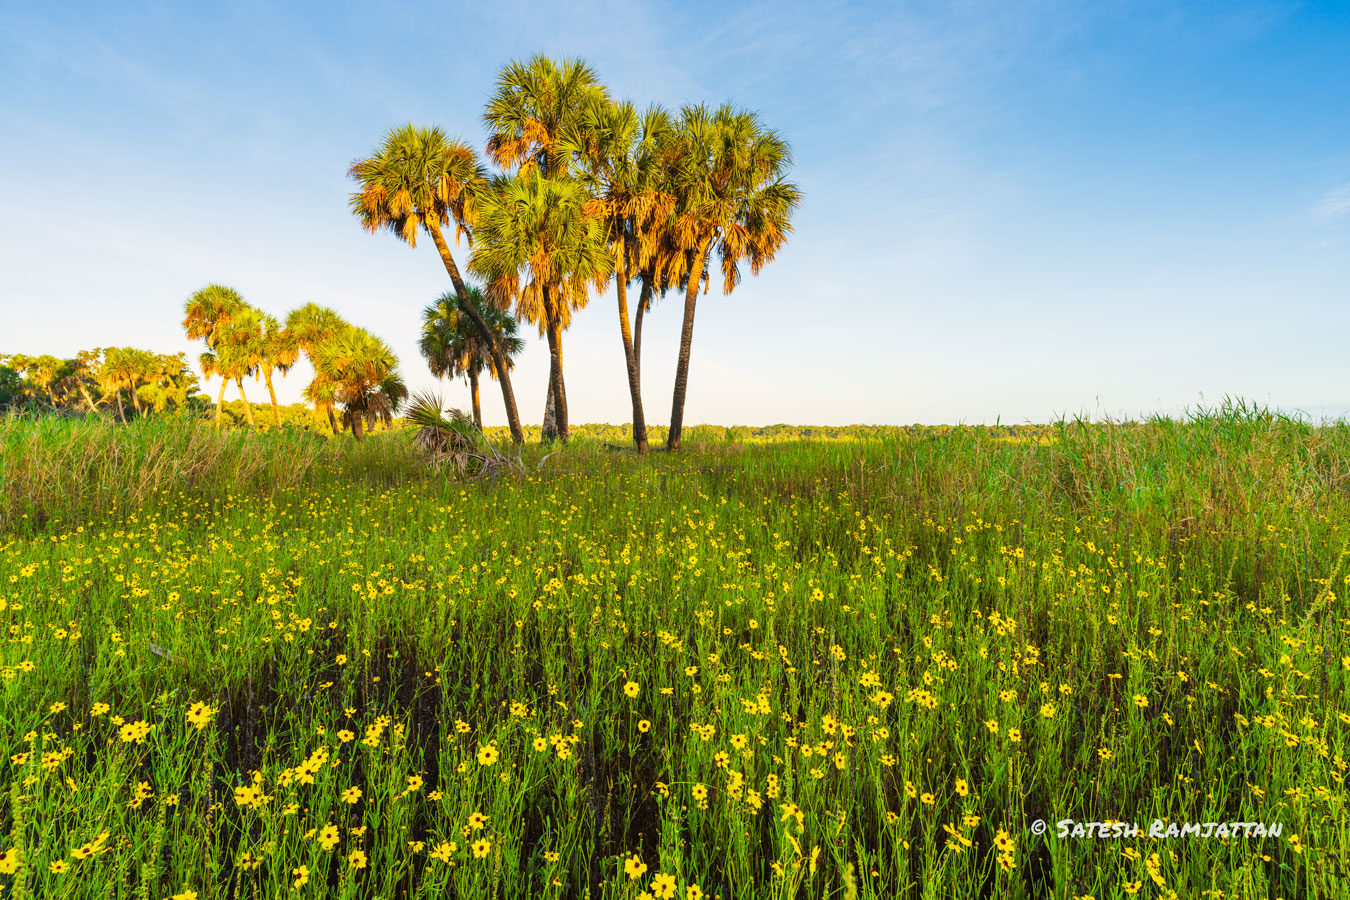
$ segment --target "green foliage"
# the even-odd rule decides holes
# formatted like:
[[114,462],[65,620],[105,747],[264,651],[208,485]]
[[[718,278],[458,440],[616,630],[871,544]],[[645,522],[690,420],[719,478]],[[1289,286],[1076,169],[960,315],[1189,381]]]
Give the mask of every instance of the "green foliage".
[[10,408],[21,405],[24,399],[25,388],[22,376],[16,369],[0,364],[0,410]]

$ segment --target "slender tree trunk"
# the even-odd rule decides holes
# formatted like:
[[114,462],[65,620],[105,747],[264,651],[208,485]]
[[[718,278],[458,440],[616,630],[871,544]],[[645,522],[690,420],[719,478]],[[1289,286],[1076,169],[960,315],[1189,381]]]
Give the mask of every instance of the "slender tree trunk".
[[120,388],[115,390],[115,395],[117,403],[119,418],[122,424],[126,424],[126,420],[122,400],[120,393]]
[[93,401],[92,397],[86,385],[81,380],[78,386],[91,413],[96,411],[96,405]]
[[264,369],[264,378],[270,397],[272,407],[274,411],[274,416],[276,424],[279,429],[282,425],[282,421],[271,375],[271,369]]
[[242,385],[242,379],[236,379],[236,384],[242,400],[247,421],[251,428],[256,426],[251,410],[251,406],[246,397],[244,389]]
[[548,442],[558,438],[558,430],[556,404],[556,397],[551,376],[551,367],[546,396],[546,403],[541,426],[541,442]]
[[350,417],[351,430],[354,437],[358,441],[362,439],[364,431],[364,417],[358,412],[353,412]]
[[455,288],[461,310],[467,315],[487,341],[498,372],[498,380],[502,390],[505,407],[513,442],[519,444],[524,443],[524,435],[520,423],[508,368],[509,361],[481,315],[469,300],[467,291],[450,251],[438,226],[433,224],[427,227]]
[[483,425],[480,403],[479,388],[479,380],[477,370],[470,368],[468,372],[471,390],[471,395],[472,409],[475,425],[481,432]]
[[642,287],[635,317],[634,332],[634,360],[640,383],[642,337],[644,317],[650,305],[653,288],[651,278],[646,272],[641,275]]
[[217,403],[216,412],[215,425],[218,429],[222,421],[223,413],[223,401],[228,381],[222,374],[222,380]]
[[137,393],[135,382],[133,381],[129,386],[129,393],[132,399],[134,409],[138,418],[141,416],[142,412]]
[[704,238],[700,243],[688,277],[680,348],[675,379],[671,420],[667,443],[667,451],[679,450],[685,400],[696,303],[710,241]]
[[339,428],[331,406],[327,406],[326,409],[328,419],[330,423],[330,427],[334,435],[339,434]]
[[630,328],[630,324],[626,290],[627,280],[623,242],[620,240],[617,254],[616,277],[616,285],[621,328],[621,334],[625,355],[633,417],[632,425],[634,442],[638,453],[646,453],[648,449],[645,419],[641,399],[639,378],[633,338]]
[[565,444],[569,438],[568,416],[563,373],[563,365],[561,341],[561,331],[557,313],[553,306],[556,301],[556,295],[546,286],[544,292],[544,302],[550,357],[550,383],[553,391],[559,439]]

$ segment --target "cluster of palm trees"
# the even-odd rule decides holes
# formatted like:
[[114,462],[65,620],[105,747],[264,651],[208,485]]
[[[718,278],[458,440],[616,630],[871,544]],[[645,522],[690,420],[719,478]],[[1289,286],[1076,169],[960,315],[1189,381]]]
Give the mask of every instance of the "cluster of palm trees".
[[[74,358],[61,358],[50,355],[0,354],[0,408],[76,409],[82,407],[92,414],[102,405],[115,405],[120,420],[127,421],[126,398],[130,402],[134,415],[189,407],[199,384],[184,354],[164,354],[133,347],[110,347],[79,351]],[[9,389],[3,386],[13,381]]]
[[242,382],[245,377],[262,378],[267,387],[277,426],[283,423],[274,388],[273,372],[284,376],[303,354],[313,366],[314,377],[303,393],[306,399],[327,416],[334,434],[340,429],[335,410],[342,412],[341,421],[359,440],[365,429],[377,422],[391,424],[395,410],[408,394],[398,370],[398,361],[386,343],[369,332],[347,322],[331,309],[310,302],[288,313],[284,322],[246,303],[236,290],[219,284],[211,284],[194,293],[185,303],[183,326],[189,340],[203,340],[207,348],[198,359],[204,375],[222,377],[216,405],[216,426],[222,421],[225,390],[231,381],[236,385],[250,426],[255,424]]
[[[567,440],[569,434],[561,336],[592,295],[615,283],[637,451],[649,449],[641,392],[642,320],[653,303],[672,290],[684,292],[684,311],[667,449],[679,448],[697,297],[708,289],[713,265],[720,267],[724,292],[730,293],[740,281],[743,264],[756,275],[784,244],[801,192],[785,178],[791,161],[788,144],[750,112],[730,107],[684,106],[677,115],[655,105],[641,112],[630,102],[615,101],[585,62],[537,57],[505,66],[483,116],[489,135],[485,154],[500,171],[490,172],[467,143],[449,138],[440,128],[407,125],[390,131],[376,150],[349,169],[360,188],[351,195],[351,209],[367,230],[389,229],[411,246],[428,235],[441,257],[454,289],[425,311],[421,349],[435,375],[467,375],[473,391],[475,420],[482,423],[477,394],[478,376],[485,371],[500,384],[513,441],[524,442],[510,375],[511,357],[519,348],[515,319],[535,325],[548,342],[550,361],[544,435]],[[446,239],[452,225],[454,239],[467,238],[471,252],[467,269],[483,286],[467,284]],[[639,284],[635,318],[630,315],[628,289]]]

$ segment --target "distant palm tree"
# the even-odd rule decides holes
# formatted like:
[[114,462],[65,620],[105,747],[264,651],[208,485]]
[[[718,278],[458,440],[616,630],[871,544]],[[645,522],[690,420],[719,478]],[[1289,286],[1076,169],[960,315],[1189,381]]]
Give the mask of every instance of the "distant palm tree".
[[257,427],[243,385],[243,379],[247,377],[258,377],[264,357],[263,331],[265,314],[251,307],[246,306],[233,312],[228,323],[217,336],[214,366],[226,380],[233,380],[243,402],[245,416],[250,427]]
[[137,394],[138,387],[153,376],[156,366],[154,358],[149,352],[129,347],[114,347],[107,350],[98,374],[98,381],[103,390],[112,392],[116,399],[120,419],[124,424],[126,420],[121,394],[123,389],[129,392],[137,416],[142,412]]
[[[438,378],[466,376],[470,384],[474,422],[481,431],[483,424],[479,395],[479,376],[485,369],[493,378],[497,376],[488,341],[483,338],[476,325],[459,309],[457,296],[447,292],[423,310],[423,326],[418,346],[433,376]],[[490,304],[476,285],[468,285],[470,300],[479,311],[492,333],[492,339],[504,349],[509,365],[513,365],[511,358],[523,350],[524,342],[518,335],[518,323],[511,314],[497,309]]]
[[[418,129],[409,125],[390,131],[374,154],[353,164],[349,172],[361,188],[351,195],[350,208],[369,232],[386,227],[414,248],[420,230],[430,235],[450,277],[462,311],[486,334],[490,331],[470,301],[467,289],[441,229],[455,221],[458,234],[466,234],[475,196],[485,188],[486,181],[473,150],[463,142],[450,140],[439,128]],[[493,342],[491,349],[498,374],[513,442],[524,442],[504,350]]]
[[[298,348],[313,365],[317,347],[332,339],[350,325],[331,309],[310,302],[290,312],[285,319],[285,328],[292,336]],[[326,413],[332,431],[335,435],[339,430],[333,411],[333,400],[322,384],[312,384],[305,392],[306,398],[315,405],[316,410]]]
[[315,407],[316,411],[324,412],[329,420],[331,430],[334,435],[338,434],[340,429],[333,411],[338,402],[336,394],[336,386],[327,376],[316,369],[315,376],[303,391],[303,397]]
[[[185,303],[183,326],[189,340],[204,340],[208,349],[200,358],[204,375],[209,378],[220,373],[217,356],[217,342],[234,315],[248,306],[233,288],[213,283],[195,292]],[[223,377],[217,401],[215,424],[219,427],[223,414],[223,400],[228,380]],[[206,371],[209,363],[211,370]]]
[[272,371],[279,371],[283,377],[298,360],[300,349],[295,336],[288,330],[282,327],[276,318],[267,314],[263,314],[260,338],[259,368],[268,390],[277,426],[282,426],[282,420],[272,380]]
[[344,419],[356,439],[360,440],[366,428],[378,422],[390,425],[399,406],[407,396],[407,389],[397,369],[398,361],[388,345],[364,329],[350,326],[334,338],[316,348],[315,364],[320,384],[319,390],[343,408]]
[[763,128],[755,114],[725,105],[713,111],[701,105],[684,107],[671,155],[670,189],[677,201],[669,231],[677,248],[691,254],[685,276],[685,305],[667,450],[679,449],[697,295],[712,252],[720,257],[724,293],[729,294],[740,281],[739,262],[748,261],[753,275],[774,258],[791,229],[790,217],[801,199],[799,187],[784,180],[791,161],[790,147],[776,132]]
[[[666,176],[662,153],[673,132],[670,114],[655,104],[640,116],[632,103],[615,103],[598,98],[586,106],[577,125],[566,132],[563,146],[582,159],[581,178],[594,198],[590,210],[602,220],[612,255],[622,339],[632,406],[634,444],[640,454],[648,450],[647,430],[641,395],[639,358],[630,321],[627,287],[634,276],[658,253],[662,226],[669,218],[675,198],[664,189]],[[644,290],[640,303],[650,302],[650,290]]]
[[548,177],[536,169],[525,174],[494,179],[493,190],[479,198],[475,239],[476,247],[469,269],[486,282],[486,295],[499,308],[514,299],[516,312],[521,319],[536,324],[548,342],[550,354],[550,385],[555,404],[559,438],[566,443],[569,437],[567,400],[563,377],[562,332],[570,325],[573,313],[586,305],[590,289],[602,287],[613,267],[601,222],[587,213],[589,196],[583,185],[574,180]]

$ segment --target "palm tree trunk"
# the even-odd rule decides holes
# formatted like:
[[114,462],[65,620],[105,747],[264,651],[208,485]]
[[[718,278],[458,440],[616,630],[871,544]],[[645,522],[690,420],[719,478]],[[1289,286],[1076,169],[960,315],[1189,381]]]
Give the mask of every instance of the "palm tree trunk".
[[330,427],[334,435],[339,434],[339,428],[331,406],[327,406],[326,410],[328,419],[330,423]]
[[276,424],[279,429],[282,425],[282,421],[279,410],[279,407],[275,393],[270,369],[264,369],[264,378],[270,397],[272,407],[273,407]]
[[509,361],[481,315],[469,300],[467,290],[438,225],[432,223],[427,227],[455,288],[461,310],[467,315],[487,341],[498,372],[498,379],[502,392],[513,443],[524,444],[524,435],[520,423],[508,368]]
[[250,427],[256,427],[249,402],[246,397],[242,383],[242,379],[236,379],[236,384],[242,400],[247,421]]
[[217,403],[215,423],[215,427],[219,429],[223,416],[223,400],[228,382],[228,379],[221,375],[222,380]]
[[555,392],[550,372],[546,394],[546,402],[541,427],[541,442],[547,442],[557,439],[558,431]]
[[354,412],[350,417],[351,428],[353,436],[357,441],[361,440],[364,432],[364,417],[358,412]]
[[631,332],[626,291],[627,275],[624,260],[624,249],[621,241],[617,255],[616,283],[621,329],[621,336],[625,354],[633,416],[633,437],[638,454],[646,453],[648,449],[645,419],[641,399],[637,364],[633,337]]
[[556,312],[552,307],[556,297],[549,287],[544,287],[544,302],[550,357],[550,382],[554,397],[559,439],[565,444],[569,438],[567,406],[563,376],[563,366],[561,342],[561,330]]
[[88,389],[89,388],[81,380],[78,385],[85,401],[88,406],[91,413],[96,411],[96,406]]
[[126,420],[122,400],[120,393],[120,388],[115,389],[119,418],[122,424],[126,424]]
[[634,360],[640,382],[642,338],[642,328],[645,315],[650,305],[653,286],[649,273],[642,273],[642,287],[635,317],[634,334]]
[[134,408],[138,418],[141,416],[142,412],[137,394],[135,381],[133,379],[129,384],[128,391],[131,396]]
[[688,277],[680,349],[677,362],[671,419],[667,442],[667,451],[674,451],[679,449],[682,426],[683,411],[687,386],[690,355],[697,297],[710,240],[706,238],[699,245]]
[[475,425],[481,432],[483,425],[480,403],[478,371],[470,367],[468,372],[471,390],[471,395],[472,409]]

